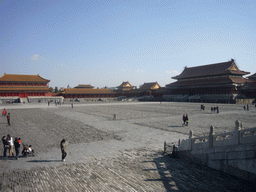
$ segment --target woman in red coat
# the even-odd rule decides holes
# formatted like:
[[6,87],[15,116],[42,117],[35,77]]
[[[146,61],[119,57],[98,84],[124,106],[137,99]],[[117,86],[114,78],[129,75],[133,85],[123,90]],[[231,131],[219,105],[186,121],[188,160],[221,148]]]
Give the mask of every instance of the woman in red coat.
[[3,109],[2,116],[6,116],[6,111],[7,110]]

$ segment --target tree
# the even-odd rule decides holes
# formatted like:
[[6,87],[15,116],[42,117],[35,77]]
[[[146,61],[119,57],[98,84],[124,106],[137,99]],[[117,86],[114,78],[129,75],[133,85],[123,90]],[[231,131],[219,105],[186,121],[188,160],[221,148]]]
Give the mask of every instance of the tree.
[[55,86],[55,88],[54,92],[57,93],[59,91],[57,86]]

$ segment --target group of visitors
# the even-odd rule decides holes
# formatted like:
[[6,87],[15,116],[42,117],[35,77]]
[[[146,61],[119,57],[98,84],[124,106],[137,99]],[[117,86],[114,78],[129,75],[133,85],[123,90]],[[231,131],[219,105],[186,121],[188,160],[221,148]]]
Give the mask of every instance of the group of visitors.
[[184,113],[182,118],[183,122],[182,126],[188,126],[189,119],[187,114],[185,115]]
[[[15,149],[15,158],[18,159],[20,151],[21,143],[22,142],[21,138],[17,138],[17,136],[13,141],[13,137],[9,134],[7,136],[3,136],[2,139],[3,144],[4,148],[3,156],[6,157],[7,157],[7,151],[9,151],[9,157],[14,157],[14,147]],[[31,154],[34,155],[34,151],[31,144],[28,146],[24,145],[24,147],[22,151],[22,154],[23,156],[27,156],[27,154]]]
[[217,106],[213,106],[215,107],[211,107],[211,113],[216,113],[214,112],[219,113],[219,107]]
[[249,105],[248,104],[243,106],[244,110],[250,111],[249,110]]
[[[10,125],[10,113],[7,113],[6,109],[3,109],[2,114],[2,116],[6,116],[7,117],[7,123],[9,127]],[[6,115],[6,114],[7,114],[8,115]]]
[[14,141],[13,138],[9,133],[7,136],[3,136],[2,138],[3,146],[4,144],[4,149],[3,156],[5,157],[7,156],[7,152],[9,149],[9,156],[12,157],[14,156],[14,147],[15,149],[16,155],[16,159],[18,158],[20,150],[21,140],[21,139],[16,137]]
[[[22,140],[21,139],[16,137],[14,141],[13,138],[9,133],[7,136],[3,136],[2,139],[4,149],[3,153],[3,157],[7,157],[7,152],[9,152],[9,157],[15,157],[17,160],[19,157],[20,149]],[[32,145],[23,145],[22,156],[27,157],[25,156],[32,154],[30,155],[34,156],[34,150],[32,147]],[[65,139],[63,139],[60,144],[61,151],[62,155],[62,161],[65,161],[65,159],[67,155],[66,151],[66,147],[67,143]],[[17,155],[14,155],[14,148],[15,150],[15,154]]]

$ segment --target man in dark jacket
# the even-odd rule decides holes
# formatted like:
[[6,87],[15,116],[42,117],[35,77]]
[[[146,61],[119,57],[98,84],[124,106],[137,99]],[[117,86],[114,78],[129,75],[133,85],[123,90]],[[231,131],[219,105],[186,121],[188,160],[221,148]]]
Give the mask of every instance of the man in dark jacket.
[[7,118],[7,122],[10,127],[10,113],[8,113]]
[[14,144],[15,148],[16,155],[16,159],[18,159],[20,150],[20,144],[18,140],[18,138],[15,138]]
[[65,150],[67,144],[65,140],[66,139],[63,139],[60,144],[60,146],[62,154],[62,161],[65,161],[65,158],[67,154]]
[[4,148],[3,156],[6,157],[7,150],[9,149],[9,142],[7,140],[6,136],[3,136],[2,140]]

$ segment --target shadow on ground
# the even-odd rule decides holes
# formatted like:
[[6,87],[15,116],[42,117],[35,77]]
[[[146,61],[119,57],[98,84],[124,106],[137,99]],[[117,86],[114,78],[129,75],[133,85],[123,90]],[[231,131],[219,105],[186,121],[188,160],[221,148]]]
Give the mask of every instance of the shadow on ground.
[[[228,175],[225,173],[206,167],[194,164],[195,163],[182,161],[182,160],[177,158],[173,158],[170,156],[162,156],[153,159],[156,165],[156,169],[145,169],[142,171],[158,171],[159,175],[159,178],[151,179],[144,180],[150,182],[158,181],[162,181],[166,191],[178,191],[176,190],[185,191],[229,191],[231,192],[236,191],[240,191],[240,192],[244,191],[248,192],[249,191],[255,191],[256,184]],[[145,160],[143,163],[147,163]]]
[[35,163],[50,162],[62,162],[62,160],[58,160],[54,159],[56,160],[31,160],[26,162],[30,162]]

